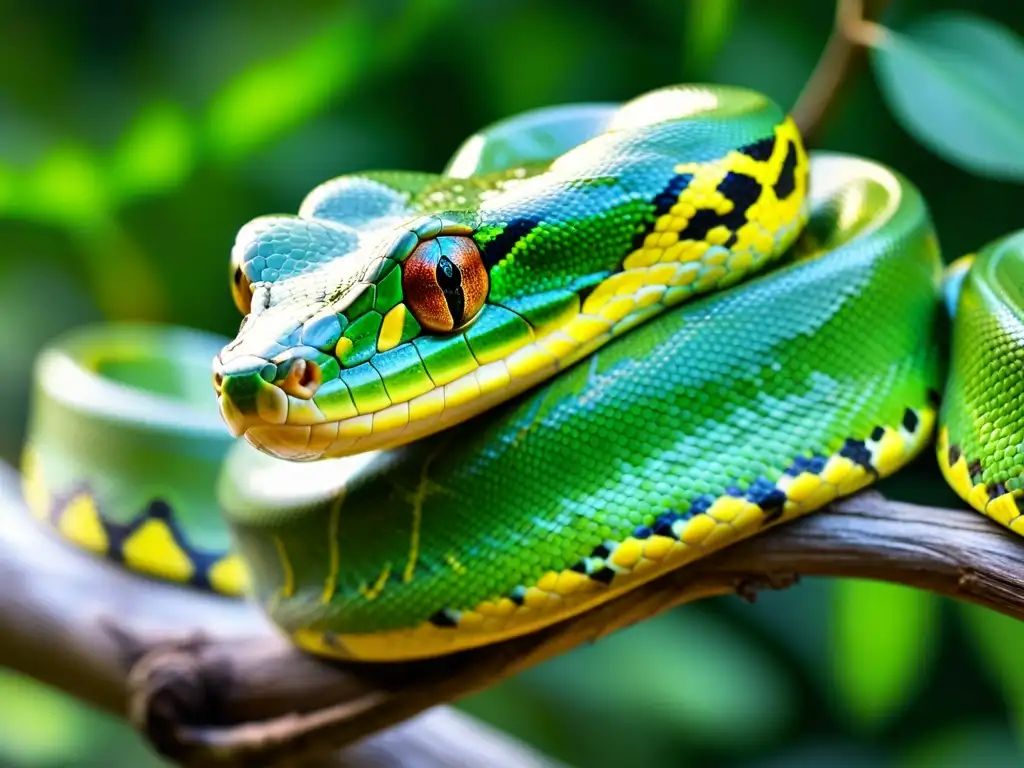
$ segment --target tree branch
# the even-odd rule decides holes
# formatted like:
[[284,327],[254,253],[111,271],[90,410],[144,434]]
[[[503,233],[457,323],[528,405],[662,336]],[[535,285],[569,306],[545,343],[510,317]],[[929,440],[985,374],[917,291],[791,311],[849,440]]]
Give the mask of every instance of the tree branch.
[[757,589],[789,586],[804,575],[867,578],[909,585],[985,606],[1024,619],[1024,546],[1020,539],[973,511],[930,508],[887,501],[876,492],[865,492],[803,519],[774,529],[656,580],[576,618],[527,637],[451,657],[406,664],[376,666],[325,662],[297,651],[247,604],[145,580],[70,549],[37,530],[20,504],[0,494],[0,513],[6,516],[0,537],[0,577],[10,588],[0,592],[0,661],[133,720],[164,754],[190,765],[270,765],[303,757],[311,759],[353,746],[329,765],[351,765],[370,749],[388,765],[405,749],[434,744],[432,764],[542,765],[542,759],[488,734],[469,747],[451,733],[467,729],[447,710],[434,711],[366,741],[365,736],[391,727],[438,704],[453,701],[579,645],[686,602],[727,593],[752,598]]
[[[337,718],[338,708],[328,709],[360,690],[354,678],[291,651],[257,610],[245,603],[138,577],[66,545],[37,525],[21,502],[17,475],[0,460],[0,656],[0,663],[140,725],[159,750],[177,761],[196,764],[270,764],[261,751],[282,758],[295,729],[308,723],[292,713],[330,712]],[[426,768],[469,768],[484,765],[500,768],[553,768],[557,763],[537,754],[520,743],[449,708],[438,707],[369,738],[345,739],[348,749],[332,754],[331,741],[314,750],[319,758],[306,764],[290,758],[289,765],[390,767],[414,764]],[[229,660],[223,669],[206,666],[222,654]],[[245,749],[233,750],[233,741],[244,741]],[[372,690],[360,701],[374,701]]]
[[814,146],[819,142],[827,121],[847,93],[854,76],[865,65],[867,48],[876,41],[881,29],[873,20],[880,18],[892,0],[837,0],[834,29],[816,66],[792,110],[792,114],[808,146]]

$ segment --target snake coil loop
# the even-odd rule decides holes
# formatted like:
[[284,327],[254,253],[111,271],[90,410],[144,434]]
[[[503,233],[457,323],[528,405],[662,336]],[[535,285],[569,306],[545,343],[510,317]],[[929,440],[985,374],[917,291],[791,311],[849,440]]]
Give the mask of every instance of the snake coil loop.
[[[910,180],[869,160],[827,153],[807,157],[793,121],[760,93],[728,87],[681,86],[656,90],[623,105],[573,105],[539,110],[496,124],[465,141],[442,174],[389,171],[342,176],[311,191],[295,216],[261,217],[241,227],[231,257],[233,299],[245,318],[231,341],[174,327],[110,325],[81,330],[56,341],[40,356],[25,461],[25,491],[35,515],[70,541],[148,575],[252,598],[303,648],[328,656],[389,661],[450,653],[531,631],[567,617],[737,541],[810,512],[896,472],[937,438],[938,463],[951,485],[972,507],[1024,534],[1024,233],[1002,239],[954,265],[943,285],[941,252],[926,204]],[[955,324],[949,378],[943,387],[935,321],[945,299]]]

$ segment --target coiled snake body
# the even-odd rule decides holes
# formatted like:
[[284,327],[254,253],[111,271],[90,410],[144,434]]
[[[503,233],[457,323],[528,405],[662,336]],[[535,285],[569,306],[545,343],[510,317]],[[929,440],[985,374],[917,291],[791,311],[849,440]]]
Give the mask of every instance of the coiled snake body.
[[[26,495],[35,514],[73,542],[151,575],[252,598],[302,647],[323,655],[381,662],[436,655],[501,640],[557,621],[717,549],[809,512],[897,471],[936,438],[938,460],[952,487],[977,510],[1022,533],[1024,236],[1004,238],[944,271],[926,202],[908,179],[867,159],[824,153],[807,156],[792,120],[760,93],[725,87],[671,87],[621,105],[575,105],[532,112],[491,127],[466,141],[443,174],[376,172],[339,177],[313,190],[295,216],[263,217],[242,227],[232,253],[233,292],[245,319],[235,340],[160,326],[98,326],[60,338],[41,354],[24,468]],[[954,314],[948,384],[935,327],[944,299]]]

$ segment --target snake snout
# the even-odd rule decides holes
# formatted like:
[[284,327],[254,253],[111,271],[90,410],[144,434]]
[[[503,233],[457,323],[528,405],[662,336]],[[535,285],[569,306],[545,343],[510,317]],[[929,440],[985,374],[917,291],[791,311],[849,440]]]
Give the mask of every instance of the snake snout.
[[286,421],[288,410],[287,395],[274,383],[278,376],[278,366],[258,356],[242,356],[226,362],[216,358],[213,367],[213,385],[218,395],[222,417],[235,437],[242,436],[249,427],[264,424],[282,424]]
[[215,359],[213,365],[213,385],[218,396],[222,417],[235,437],[243,436],[253,427],[284,427],[288,425],[310,425],[326,421],[326,417],[313,400],[332,373],[323,370],[323,355],[316,351],[296,346],[270,361],[260,355],[242,355],[225,361],[221,358]]

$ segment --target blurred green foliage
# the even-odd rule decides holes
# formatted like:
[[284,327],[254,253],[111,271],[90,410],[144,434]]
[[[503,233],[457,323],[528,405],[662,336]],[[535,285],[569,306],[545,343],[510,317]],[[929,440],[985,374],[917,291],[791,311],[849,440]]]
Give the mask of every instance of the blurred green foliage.
[[1019,37],[1001,25],[967,13],[934,14],[899,31],[885,34],[874,57],[879,80],[889,103],[907,130],[926,146],[962,168],[994,178],[1024,181],[1024,103],[1019,98],[1020,78],[1024,76],[1024,48]]
[[[811,71],[832,24],[833,4],[824,0],[638,0],[629,4],[583,0],[301,0],[288,4],[257,0],[163,0],[117,7],[88,0],[76,3],[0,3],[0,340],[6,369],[0,380],[0,458],[17,462],[33,359],[44,343],[65,328],[99,318],[153,318],[231,334],[238,322],[227,288],[227,255],[238,227],[254,215],[295,209],[307,190],[333,175],[371,168],[439,169],[462,139],[491,121],[534,107],[562,102],[621,100],[666,83],[705,80],[751,85],[790,106]],[[752,608],[732,598],[686,607],[551,662],[464,702],[463,707],[574,765],[725,765],[749,768],[820,766],[935,768],[1024,764],[1024,673],[1016,655],[1024,643],[1021,624],[907,589],[859,582],[808,582],[784,592],[763,595]],[[876,158],[904,172],[922,188],[931,206],[949,259],[1024,224],[1024,102],[1018,97],[1024,77],[1024,5],[1017,0],[896,0],[884,21],[889,30],[824,133],[824,146]],[[15,675],[0,676],[0,766],[155,765],[159,762],[124,725]],[[955,503],[926,458],[886,485],[887,493],[931,503]]]

